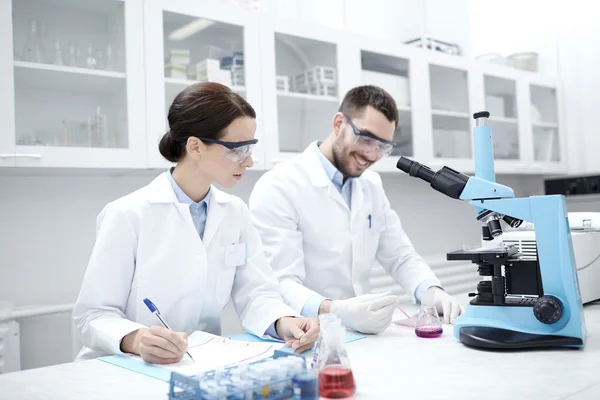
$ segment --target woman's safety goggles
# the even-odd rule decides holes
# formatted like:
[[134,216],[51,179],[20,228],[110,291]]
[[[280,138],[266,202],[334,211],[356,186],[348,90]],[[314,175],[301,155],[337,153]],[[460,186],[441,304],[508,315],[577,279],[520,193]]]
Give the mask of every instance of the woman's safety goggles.
[[354,135],[352,143],[358,145],[366,153],[368,153],[377,150],[378,157],[381,158],[385,156],[389,156],[397,145],[393,142],[382,139],[370,133],[359,131],[347,115],[344,115],[347,121],[353,130]]
[[247,159],[247,158],[251,156],[254,145],[259,141],[255,139],[247,141],[237,142],[228,142],[214,139],[199,137],[199,139],[205,142],[214,143],[223,146],[222,156],[236,163],[240,163]]

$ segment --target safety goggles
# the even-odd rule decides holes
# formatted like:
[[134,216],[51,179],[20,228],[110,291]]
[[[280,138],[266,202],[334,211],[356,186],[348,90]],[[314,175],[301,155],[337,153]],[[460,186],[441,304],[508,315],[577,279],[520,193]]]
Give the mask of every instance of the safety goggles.
[[382,139],[370,133],[359,131],[347,115],[344,115],[348,123],[353,130],[354,135],[352,143],[360,146],[365,153],[368,153],[377,150],[378,157],[381,158],[385,156],[389,156],[397,145],[393,142]]
[[199,137],[197,138],[205,142],[214,143],[223,146],[222,156],[236,163],[240,163],[247,159],[247,158],[251,156],[254,146],[258,141],[257,139],[247,141],[237,142],[228,142],[215,139]]

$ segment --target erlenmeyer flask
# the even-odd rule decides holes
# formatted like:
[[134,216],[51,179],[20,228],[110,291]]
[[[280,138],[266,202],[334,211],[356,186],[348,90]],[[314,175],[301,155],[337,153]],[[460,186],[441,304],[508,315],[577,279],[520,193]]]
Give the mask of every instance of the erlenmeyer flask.
[[341,326],[341,319],[334,314],[329,313],[319,314],[320,332],[314,347],[313,359],[311,363],[311,368],[317,368],[320,359],[319,356],[321,352],[321,348],[323,345],[323,331],[326,330],[329,325],[335,324]]
[[439,337],[443,332],[442,326],[434,302],[434,292],[426,290],[421,294],[421,306],[417,318],[415,332],[417,336],[425,338],[432,338]]
[[46,63],[46,56],[44,47],[42,43],[41,35],[40,30],[40,23],[36,20],[32,20],[30,26],[30,28],[26,43],[23,51],[22,58],[23,61],[39,63]]
[[340,325],[332,323],[326,327],[323,333],[323,342],[320,349],[319,374],[319,396],[323,399],[343,399],[353,397],[356,391],[356,388],[350,363],[345,347],[345,328]]

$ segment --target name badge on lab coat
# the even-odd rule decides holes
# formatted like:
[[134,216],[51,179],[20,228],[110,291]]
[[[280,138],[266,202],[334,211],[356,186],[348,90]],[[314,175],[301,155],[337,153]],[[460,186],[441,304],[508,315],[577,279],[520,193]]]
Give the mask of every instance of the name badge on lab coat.
[[230,267],[234,267],[246,264],[247,260],[247,252],[246,243],[241,243],[239,244],[233,244],[226,247],[225,252],[225,266]]

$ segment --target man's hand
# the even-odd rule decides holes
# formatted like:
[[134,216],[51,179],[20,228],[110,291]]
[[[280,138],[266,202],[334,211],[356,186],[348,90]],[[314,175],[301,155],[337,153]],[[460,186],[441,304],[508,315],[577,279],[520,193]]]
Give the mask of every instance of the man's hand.
[[174,332],[161,326],[154,326],[149,329],[143,328],[130,333],[123,338],[121,342],[121,351],[140,355],[145,362],[158,364],[167,364],[179,362],[183,357],[188,348],[188,335],[183,332]]
[[361,333],[376,334],[383,332],[390,325],[394,311],[397,305],[398,297],[388,292],[383,293],[364,295],[359,296],[345,300],[335,300],[331,302],[330,308],[330,312],[338,316],[342,321],[344,325]]
[[305,318],[283,317],[276,322],[276,330],[279,337],[286,342],[286,346],[294,349],[297,354],[301,353],[312,348],[319,335],[319,321],[315,318]]
[[426,290],[434,292],[433,299],[433,303],[435,306],[439,315],[442,317],[442,322],[446,324],[453,324],[457,317],[464,312],[464,308],[460,304],[455,298],[451,296],[442,289],[438,287],[432,287]]

